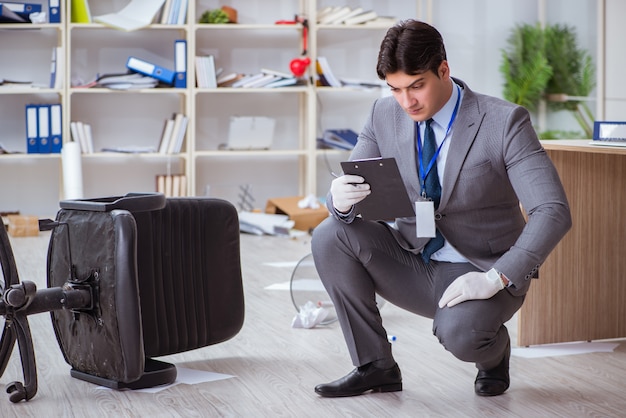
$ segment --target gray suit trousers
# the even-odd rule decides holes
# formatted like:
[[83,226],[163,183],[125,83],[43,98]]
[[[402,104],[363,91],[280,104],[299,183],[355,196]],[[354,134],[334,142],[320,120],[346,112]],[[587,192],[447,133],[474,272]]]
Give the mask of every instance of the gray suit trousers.
[[391,347],[376,304],[376,292],[387,301],[410,312],[433,319],[433,332],[445,349],[462,361],[475,363],[478,369],[487,370],[497,366],[502,358],[509,342],[508,331],[504,325],[522,305],[525,296],[514,296],[504,289],[490,299],[466,301],[451,308],[438,308],[438,301],[449,284],[462,274],[479,269],[469,263],[452,263],[433,261],[425,265],[420,255],[403,249],[392,235],[388,225],[358,218],[349,225],[330,216],[314,229],[312,241],[312,251],[317,271],[334,305],[353,364],[359,366],[381,359],[392,359]]

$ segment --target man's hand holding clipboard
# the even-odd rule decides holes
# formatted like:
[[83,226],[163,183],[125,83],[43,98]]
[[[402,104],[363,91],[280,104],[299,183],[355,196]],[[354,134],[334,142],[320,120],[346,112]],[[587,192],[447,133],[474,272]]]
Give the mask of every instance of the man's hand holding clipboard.
[[[353,194],[360,199],[355,207],[356,213],[361,215],[364,220],[392,220],[403,217],[414,217],[415,213],[400,174],[398,167],[394,158],[376,158],[370,159],[340,162],[345,175],[361,176],[365,181],[359,185]],[[363,198],[361,197],[366,190],[370,193]],[[369,190],[364,186],[369,185]]]

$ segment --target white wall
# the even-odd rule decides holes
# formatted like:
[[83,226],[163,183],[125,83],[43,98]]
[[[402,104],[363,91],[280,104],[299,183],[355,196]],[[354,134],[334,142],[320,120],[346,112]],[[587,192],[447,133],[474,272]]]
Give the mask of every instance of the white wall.
[[[622,22],[626,12],[626,0],[414,0],[347,0],[338,3],[375,9],[382,14],[429,19],[440,30],[446,43],[452,74],[464,80],[476,91],[501,97],[503,80],[499,70],[502,51],[515,24],[536,22],[541,17],[548,23],[564,23],[577,27],[580,45],[596,55],[599,35],[605,37],[605,54],[598,56],[601,82],[598,92],[605,105],[601,117],[605,120],[626,120],[626,84],[621,81],[626,65],[626,25]],[[57,159],[37,158],[32,160],[4,159],[0,158],[1,210],[19,209],[23,212],[49,216],[57,207],[60,167]],[[37,35],[28,31],[3,31],[0,35],[0,55],[13,58],[0,61],[0,77],[31,79],[40,83],[48,82],[50,49],[57,43],[57,30],[44,29]],[[384,31],[367,41],[365,46],[356,49],[355,32],[337,32],[342,39],[326,39],[334,30],[319,35],[319,52],[330,59],[339,76],[353,75],[351,66],[358,65],[357,76],[375,78],[374,69],[378,45]],[[47,102],[58,101],[56,94],[49,93],[40,97],[6,94],[0,96],[0,142],[13,151],[25,151],[23,117],[25,100]],[[124,161],[127,170],[115,170],[119,176],[112,178],[111,167],[88,160],[85,175],[89,183],[96,184],[98,195],[115,194],[127,191],[135,167],[141,167],[143,177],[152,178],[152,173],[163,172],[169,161],[144,162]],[[365,95],[361,98],[339,98],[323,92],[318,101],[321,112],[314,124],[344,126],[359,130],[375,95]],[[263,2],[250,2],[252,6],[241,11],[242,22],[255,22],[257,17],[267,24],[277,16],[287,19],[294,7],[293,0],[280,0],[276,10],[268,11],[262,8]],[[196,192],[204,190],[208,178],[219,172],[234,176],[229,170],[240,161],[223,160],[217,165],[209,159],[200,163]],[[324,195],[330,180],[327,164],[335,168],[337,161],[328,161],[323,154],[318,160],[317,187],[319,194]],[[570,114],[548,114],[546,122],[551,129],[573,130],[579,128]],[[129,0],[112,0],[111,2],[91,1],[92,13],[96,15],[109,12],[127,4]],[[299,38],[289,39],[289,49],[283,43],[271,51],[286,63],[299,48]],[[75,58],[80,61],[82,48],[86,57],[104,60],[111,51],[90,51],[91,44],[81,44],[82,39],[74,38],[77,49]],[[297,125],[299,116],[294,103],[288,102],[290,108],[281,113],[281,125],[290,131]],[[90,120],[89,112],[97,111],[96,106],[82,106],[84,101],[78,96],[72,100],[72,111],[78,119]],[[295,182],[289,181],[275,189],[258,191],[260,195],[277,195],[297,192]],[[274,164],[286,164],[291,181],[300,175],[293,161],[278,161],[268,160],[261,163],[270,171]],[[208,9],[224,4],[238,5],[236,0],[198,0],[198,9]],[[85,77],[95,71],[90,60],[73,63],[72,68]],[[239,184],[259,170],[235,172],[240,176],[232,183]],[[205,126],[212,112],[208,108],[199,124],[201,133],[210,132]],[[219,142],[208,135],[198,142],[210,148]],[[34,63],[24,71],[25,50],[30,51]],[[597,16],[598,4],[606,4],[606,17]],[[281,135],[277,144],[287,149],[288,135]],[[163,118],[179,105],[174,97]],[[198,44],[210,48],[212,40],[203,38]],[[158,137],[160,125],[155,123],[151,136]],[[329,0],[318,0],[320,7],[338,2]],[[144,39],[141,44],[153,47],[152,39]],[[113,117],[124,110],[109,109]],[[112,135],[116,140],[125,142],[127,137]],[[254,55],[249,64],[257,69]],[[50,202],[48,207],[42,207],[41,201]],[[336,45],[350,49],[347,54]],[[20,48],[20,43],[29,45],[28,49]],[[249,55],[240,59],[243,66]],[[98,125],[96,131],[106,129]],[[93,35],[88,31],[85,39]],[[166,50],[162,55],[171,56]]]
[[624,79],[626,64],[626,26],[624,22],[624,17],[626,17],[626,1],[622,0],[606,0],[605,59],[605,88],[603,93],[605,97],[605,109],[604,120],[611,120],[626,121],[626,86]]
[[536,21],[538,15],[536,2],[509,0],[473,0],[460,2],[453,0],[439,0],[433,2],[433,19],[432,24],[442,33],[446,46],[452,75],[462,79],[475,91],[496,96],[502,98],[502,91],[503,79],[499,71],[502,52],[512,28],[519,23],[531,23]]
[[[597,34],[597,0],[559,0],[541,1],[497,0],[472,0],[460,2],[453,0],[433,0],[432,22],[441,32],[446,44],[452,75],[463,79],[473,90],[498,97],[502,97],[504,79],[499,70],[502,60],[502,52],[507,46],[507,40],[515,26],[521,24],[533,24],[542,19],[548,24],[559,23],[576,27],[580,47],[588,50],[596,60]],[[540,126],[540,118],[533,113],[533,120],[538,129],[552,129],[568,131],[579,131],[580,127],[570,112],[548,112],[545,126]],[[593,111],[596,105],[592,102],[590,106]],[[618,0],[613,2],[624,4]]]

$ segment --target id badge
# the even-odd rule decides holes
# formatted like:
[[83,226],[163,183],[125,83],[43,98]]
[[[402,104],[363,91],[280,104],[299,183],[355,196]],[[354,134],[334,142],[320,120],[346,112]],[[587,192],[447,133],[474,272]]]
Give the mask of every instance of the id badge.
[[415,202],[416,226],[416,236],[419,238],[431,238],[435,237],[436,233],[434,210],[434,202],[431,200],[420,200]]

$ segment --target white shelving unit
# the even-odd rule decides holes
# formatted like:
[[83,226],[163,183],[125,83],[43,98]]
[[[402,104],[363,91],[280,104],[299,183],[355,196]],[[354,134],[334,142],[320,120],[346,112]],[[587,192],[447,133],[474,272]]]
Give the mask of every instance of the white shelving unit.
[[[72,82],[68,90],[66,123],[80,121],[91,125],[95,154],[83,154],[82,166],[84,195],[88,197],[125,194],[130,191],[154,191],[156,187],[156,176],[162,174],[177,174],[186,172],[189,159],[189,146],[184,146],[182,152],[174,155],[165,155],[154,153],[131,154],[99,152],[103,148],[153,147],[157,151],[165,120],[171,118],[174,113],[181,112],[188,115],[191,111],[189,89],[177,88],[159,88],[121,91],[102,88],[83,88],[77,86],[92,81],[97,74],[125,73],[128,56],[134,56],[157,65],[173,69],[175,39],[187,39],[188,25],[154,25],[148,29],[129,32],[124,32],[96,24],[68,23],[66,46],[68,53],[68,76]],[[112,4],[108,9],[92,9],[92,16],[116,10]]]
[[[49,83],[52,47],[64,46],[65,54],[62,89],[0,88],[0,145],[16,154],[0,155],[0,211],[18,210],[26,215],[53,216],[63,195],[60,154],[26,154],[24,106],[29,103],[61,103],[63,107],[63,140],[70,141],[70,121],[88,122],[92,127],[95,149],[106,147],[158,146],[165,119],[180,111],[190,118],[182,151],[177,155],[101,153],[82,155],[84,197],[101,196],[155,190],[157,174],[186,174],[189,194],[222,197],[237,204],[244,187],[253,194],[255,207],[264,208],[267,198],[308,194],[325,195],[334,172],[340,170],[339,162],[349,156],[347,151],[317,149],[316,139],[327,129],[346,128],[360,131],[373,101],[388,90],[318,87],[313,84],[275,89],[196,88],[194,56],[214,54],[216,67],[228,72],[255,73],[264,67],[289,73],[289,61],[302,55],[303,24],[275,25],[275,20],[292,20],[296,15],[308,17],[307,55],[312,61],[307,77],[314,77],[315,57],[326,56],[336,77],[377,81],[375,71],[378,49],[387,27],[320,25],[315,22],[316,11],[328,6],[341,5],[375,10],[379,15],[430,20],[444,33],[454,75],[464,78],[474,90],[495,94],[502,84],[497,78],[498,57],[492,53],[483,57],[469,53],[488,35],[492,49],[503,43],[516,19],[535,20],[545,8],[544,0],[528,5],[509,0],[510,13],[480,18],[471,14],[475,8],[464,4],[462,16],[450,16],[453,0],[348,0],[273,0],[250,2],[239,0],[190,0],[187,23],[180,25],[155,24],[134,32],[123,32],[97,24],[70,23],[70,1],[63,2],[61,24],[1,24],[0,29],[0,55],[0,78],[27,79],[45,85]],[[173,70],[175,39],[187,40],[187,87],[119,91],[71,87],[79,81],[88,82],[97,74],[123,72],[130,54]],[[597,36],[600,47],[598,109],[606,108],[605,114],[614,118],[623,106],[623,95],[616,64],[625,60],[616,53],[624,30],[614,20],[623,8],[618,0],[575,0],[581,10],[598,7]],[[277,120],[272,146],[265,150],[224,150],[220,145],[227,141],[231,116],[267,116]],[[228,5],[238,10],[238,24],[214,25],[196,23],[203,12]],[[92,17],[122,9],[130,0],[93,1],[89,1]],[[551,2],[547,17],[552,20],[556,5]],[[486,66],[493,76],[485,77],[481,67]],[[509,10],[499,2],[498,10]],[[479,1],[478,9],[488,7]],[[488,62],[476,65],[484,57]]]
[[60,159],[58,154],[27,154],[25,112],[25,105],[30,104],[46,104],[61,103],[65,108],[66,92],[65,88],[49,88],[53,48],[64,45],[66,27],[63,23],[17,24],[2,23],[0,27],[0,53],[3,57],[0,61],[0,79],[17,81],[31,81],[40,88],[0,87],[0,145],[12,154],[0,155],[0,211],[16,211],[37,213],[43,202],[58,201],[60,182]]
[[[196,195],[207,195],[224,198],[240,205],[245,190],[253,200],[254,207],[263,208],[268,197],[300,194],[304,189],[308,160],[307,149],[307,107],[310,88],[303,86],[272,89],[254,88],[229,88],[203,89],[192,87],[193,134],[190,179],[190,189]],[[299,24],[275,25],[276,20],[284,19],[288,20],[303,13],[302,2],[269,1],[243,5],[234,1],[224,3],[238,10],[238,24],[196,24],[204,11],[221,7],[222,2],[195,0],[191,13],[190,56],[214,55],[216,68],[228,73],[256,74],[263,68],[289,73],[289,62],[300,55],[303,26]],[[223,149],[227,142],[231,116],[267,117],[275,119],[274,137],[270,149],[238,150]]]

